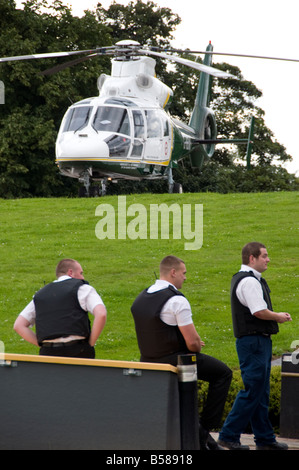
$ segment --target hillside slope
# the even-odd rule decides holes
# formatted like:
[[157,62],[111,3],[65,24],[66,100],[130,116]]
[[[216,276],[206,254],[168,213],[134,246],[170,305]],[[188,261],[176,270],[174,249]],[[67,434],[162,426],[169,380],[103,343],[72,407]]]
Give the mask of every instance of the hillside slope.
[[152,283],[159,272],[159,262],[166,254],[175,254],[185,261],[187,268],[187,280],[182,290],[191,303],[195,323],[206,344],[205,352],[223,360],[233,367],[237,365],[237,360],[230,318],[229,290],[231,275],[239,269],[241,247],[249,241],[257,240],[266,244],[271,260],[266,277],[272,290],[273,305],[276,310],[289,312],[293,318],[293,322],[281,326],[280,332],[273,340],[275,355],[288,350],[292,341],[298,339],[298,278],[299,192],[286,193],[216,194],[137,195],[88,199],[38,199],[0,200],[0,319],[0,340],[4,342],[6,352],[36,354],[36,348],[24,342],[11,330],[16,316],[31,299],[34,292],[55,278],[55,267],[60,258],[71,257],[77,259],[83,266],[86,279],[97,288],[107,306],[108,320],[103,334],[96,347],[97,358],[138,360],[139,356],[130,307],[137,294]]

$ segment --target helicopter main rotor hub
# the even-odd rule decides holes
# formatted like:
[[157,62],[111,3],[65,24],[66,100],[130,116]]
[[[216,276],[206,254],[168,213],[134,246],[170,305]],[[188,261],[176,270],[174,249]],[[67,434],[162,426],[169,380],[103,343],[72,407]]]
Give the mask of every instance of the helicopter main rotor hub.
[[118,42],[117,42],[115,46],[115,55],[116,59],[120,60],[124,58],[125,60],[135,56],[140,56],[140,44],[138,41],[130,40],[123,40]]

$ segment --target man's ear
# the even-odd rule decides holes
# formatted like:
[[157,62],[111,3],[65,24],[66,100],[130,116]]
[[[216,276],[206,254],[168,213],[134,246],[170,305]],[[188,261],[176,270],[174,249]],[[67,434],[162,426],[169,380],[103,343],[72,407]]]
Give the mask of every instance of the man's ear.
[[175,277],[176,273],[176,269],[174,268],[172,268],[170,272],[171,277]]

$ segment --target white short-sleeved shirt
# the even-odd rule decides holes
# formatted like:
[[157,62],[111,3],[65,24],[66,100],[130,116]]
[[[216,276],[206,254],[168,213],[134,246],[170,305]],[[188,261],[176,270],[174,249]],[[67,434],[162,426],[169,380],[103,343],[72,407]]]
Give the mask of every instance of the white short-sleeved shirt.
[[252,315],[257,312],[268,308],[266,301],[264,300],[262,288],[261,284],[259,281],[261,278],[261,273],[250,267],[242,264],[240,271],[248,272],[252,271],[255,277],[248,276],[241,280],[238,285],[236,290],[236,294],[238,299],[242,305],[246,306],[250,311]]
[[[164,305],[161,311],[160,318],[163,322],[167,324],[172,326],[176,325],[181,326],[185,326],[193,323],[192,317],[192,313],[190,304],[187,299],[183,296],[179,295],[173,295]],[[163,280],[157,280],[154,284],[147,289],[147,293],[153,293],[161,290],[166,288],[170,285],[175,288],[172,284],[167,281]]]
[[[78,300],[80,305],[82,309],[91,313],[92,313],[96,305],[104,305],[104,304],[100,296],[93,287],[88,284],[84,284],[78,288]],[[34,299],[19,313],[32,325],[35,325],[35,321],[36,313],[35,308]],[[53,282],[62,282],[65,280],[72,278],[69,276],[65,275],[60,277]]]

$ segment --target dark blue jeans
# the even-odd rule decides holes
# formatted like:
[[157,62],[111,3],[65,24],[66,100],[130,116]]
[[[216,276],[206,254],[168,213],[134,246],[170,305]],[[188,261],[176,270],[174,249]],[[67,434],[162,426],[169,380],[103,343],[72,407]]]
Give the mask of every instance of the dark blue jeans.
[[270,388],[270,379],[272,352],[272,342],[270,337],[259,335],[252,335],[250,336],[245,336],[236,340],[236,345],[242,377],[245,389],[240,391],[237,396],[231,411],[228,416],[219,435],[219,439],[226,441],[239,442],[241,433],[245,431],[249,422],[257,445],[274,442],[275,437],[271,423],[268,417],[269,398]]

